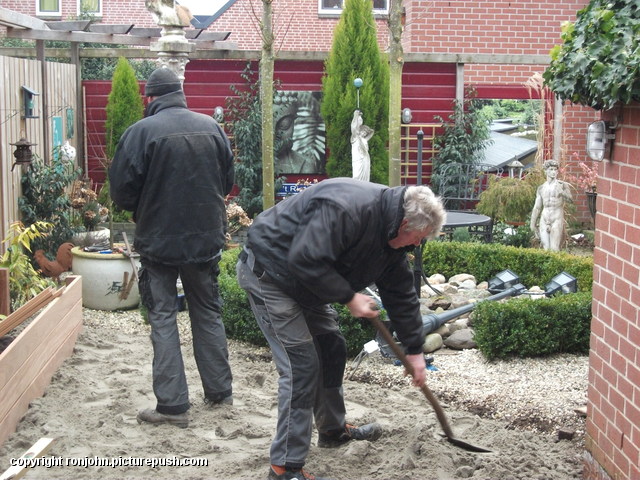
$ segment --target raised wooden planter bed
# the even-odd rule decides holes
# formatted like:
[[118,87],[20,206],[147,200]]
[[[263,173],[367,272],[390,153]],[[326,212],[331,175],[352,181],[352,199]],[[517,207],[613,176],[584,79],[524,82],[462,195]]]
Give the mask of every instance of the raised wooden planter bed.
[[30,402],[35,398],[42,396],[54,373],[67,357],[71,356],[78,335],[82,328],[82,278],[78,276],[69,276],[65,287],[54,293],[55,298],[49,303],[11,343],[0,355],[0,446],[14,432],[17,425],[27,410]]

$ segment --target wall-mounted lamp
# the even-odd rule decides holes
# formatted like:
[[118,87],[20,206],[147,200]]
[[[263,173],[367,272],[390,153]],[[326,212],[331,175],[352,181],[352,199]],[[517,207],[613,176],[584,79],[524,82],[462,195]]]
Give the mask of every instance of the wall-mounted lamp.
[[40,94],[26,86],[22,86],[23,114],[23,118],[39,118],[38,115],[35,115],[35,96]]
[[577,282],[576,278],[564,271],[559,274],[552,278],[552,279],[545,287],[545,295],[548,297],[558,293],[566,294],[571,293],[575,293],[577,290]]
[[10,143],[10,145],[17,147],[13,153],[16,160],[12,167],[11,172],[14,168],[17,164],[23,165],[31,163],[33,156],[31,149],[31,147],[36,145],[29,142],[26,138],[22,137],[20,140],[14,143]]
[[412,113],[411,109],[407,108],[402,109],[401,119],[402,123],[407,124],[411,123],[412,117]]
[[591,123],[588,128],[587,135],[586,149],[590,158],[595,161],[601,161],[610,155],[615,135],[612,131],[613,127],[608,123],[602,120]]
[[222,106],[216,106],[214,110],[213,118],[219,123],[223,123],[224,117],[224,110]]

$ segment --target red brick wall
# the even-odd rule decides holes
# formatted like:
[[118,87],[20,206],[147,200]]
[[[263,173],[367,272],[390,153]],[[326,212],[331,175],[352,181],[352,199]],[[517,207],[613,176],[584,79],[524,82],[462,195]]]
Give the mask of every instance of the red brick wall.
[[593,311],[589,376],[587,434],[586,446],[593,458],[586,460],[585,476],[588,480],[604,478],[595,466],[600,465],[612,479],[640,479],[640,313],[640,163],[640,103],[635,103],[622,110],[622,127],[617,130],[613,153],[613,161],[601,164],[598,194],[596,224],[596,247],[594,256]]

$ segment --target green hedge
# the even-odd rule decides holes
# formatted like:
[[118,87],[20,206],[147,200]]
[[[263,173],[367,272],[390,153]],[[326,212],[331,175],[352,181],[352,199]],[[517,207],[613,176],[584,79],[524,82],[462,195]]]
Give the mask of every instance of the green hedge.
[[522,283],[529,288],[537,284],[542,288],[556,275],[564,271],[577,278],[578,290],[584,292],[592,292],[593,259],[589,257],[574,256],[563,252],[551,252],[540,249],[515,247],[496,244],[432,241],[425,244],[423,252],[423,266],[426,277],[438,273],[448,277],[462,273],[469,273],[479,281],[488,280],[505,269],[509,269],[519,275]]
[[[264,346],[268,345],[254,318],[245,291],[238,285],[236,276],[235,267],[240,248],[224,251],[220,265],[220,273],[219,277],[220,293],[223,300],[223,321],[227,335],[230,338]],[[345,306],[337,304],[333,306],[338,310],[340,328],[346,339],[348,355],[355,356],[362,350],[364,344],[375,337],[375,331],[369,322],[352,317]]]
[[516,298],[503,303],[491,302],[479,302],[473,313],[473,326],[479,350],[489,359],[505,358],[509,356],[534,357],[557,353],[588,353],[591,317],[591,292],[580,292],[579,293],[535,300],[527,298]]

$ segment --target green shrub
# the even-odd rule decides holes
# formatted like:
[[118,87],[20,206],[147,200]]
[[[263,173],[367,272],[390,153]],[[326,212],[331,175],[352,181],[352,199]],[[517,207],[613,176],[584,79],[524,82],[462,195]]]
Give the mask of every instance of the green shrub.
[[574,353],[583,354],[589,352],[589,344],[592,296],[590,292],[579,293],[534,300],[527,298],[517,298],[502,303],[486,301],[479,303],[474,310],[473,317],[474,337],[479,349],[488,359],[505,358],[510,356],[531,357],[541,356],[557,353]]
[[[266,347],[267,343],[256,321],[250,306],[246,293],[238,284],[235,269],[240,248],[224,251],[220,264],[220,273],[219,278],[220,294],[223,300],[223,320],[227,336],[233,339],[243,341]],[[338,310],[340,330],[346,338],[348,355],[355,356],[362,350],[363,345],[375,337],[375,330],[367,320],[357,319],[351,316],[348,309],[343,305],[337,304],[333,306]]]
[[488,280],[505,269],[509,269],[519,275],[523,284],[528,287],[537,285],[543,288],[554,276],[564,271],[577,278],[578,291],[591,292],[593,277],[593,259],[589,257],[576,256],[561,252],[551,252],[541,249],[523,248],[494,244],[432,241],[426,243],[423,252],[423,268],[427,276],[438,273],[448,278],[453,275],[467,273],[475,276],[478,281]]

